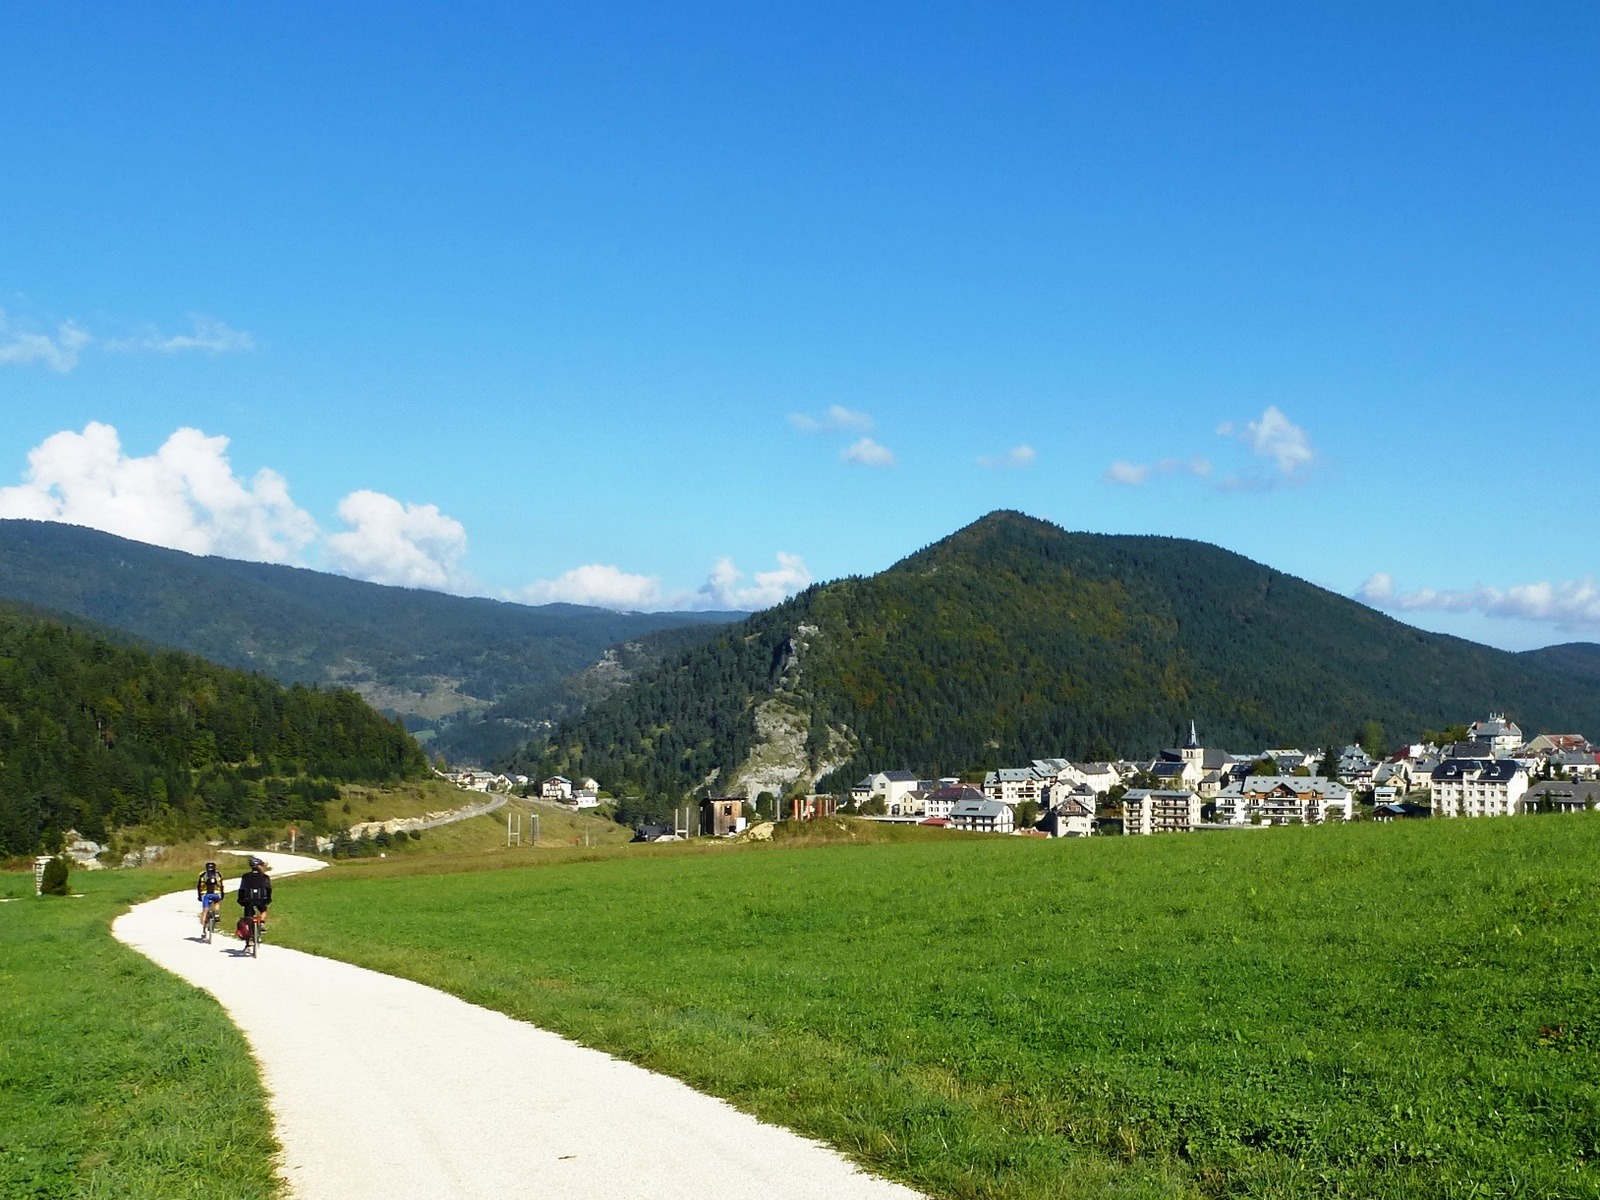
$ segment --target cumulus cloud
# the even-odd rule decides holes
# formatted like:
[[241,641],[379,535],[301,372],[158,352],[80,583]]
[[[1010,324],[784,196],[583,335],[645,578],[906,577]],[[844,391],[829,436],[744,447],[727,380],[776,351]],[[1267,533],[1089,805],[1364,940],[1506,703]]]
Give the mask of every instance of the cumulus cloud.
[[870,415],[837,404],[831,406],[821,415],[798,413],[790,414],[789,421],[796,428],[804,432],[821,433],[871,433],[875,427],[875,422]]
[[842,450],[840,456],[843,461],[872,468],[881,468],[893,466],[896,461],[895,455],[887,448],[870,437],[863,437]]
[[531,604],[564,603],[587,605],[627,611],[651,610],[660,607],[662,595],[660,577],[626,573],[614,565],[590,564],[571,569],[553,580],[536,581],[519,590],[514,597]]
[[988,469],[997,468],[1024,468],[1031,465],[1037,457],[1034,449],[1026,444],[1020,444],[1000,455],[979,456],[976,460],[978,466]]
[[1224,490],[1261,489],[1302,481],[1316,464],[1318,456],[1305,429],[1295,424],[1276,405],[1269,405],[1258,420],[1246,422],[1242,429],[1227,421],[1217,428],[1218,435],[1242,441],[1256,458],[1267,463],[1267,469],[1229,475],[1220,483]]
[[125,454],[115,427],[93,421],[81,432],[65,431],[52,435],[30,452],[23,483],[0,489],[0,517],[21,517],[86,526],[144,542],[199,554],[214,554],[265,562],[300,562],[303,550],[318,536],[314,520],[291,500],[285,478],[265,468],[246,481],[236,477],[226,453],[227,437],[209,437],[196,428],[180,428],[153,455],[138,457]]
[[405,503],[377,491],[359,490],[345,497],[338,507],[338,516],[351,528],[327,537],[325,545],[329,563],[340,572],[377,583],[437,590],[459,590],[464,582],[458,568],[467,548],[467,534],[461,523],[442,513],[436,505]]
[[810,585],[813,577],[799,555],[778,553],[776,569],[758,573],[749,581],[728,556],[719,559],[700,588],[687,592],[666,592],[659,576],[630,574],[613,565],[591,564],[569,570],[555,579],[536,582],[516,591],[510,598],[536,604],[562,602],[631,611],[705,609],[754,611],[772,606]]
[[[469,544],[464,526],[432,504],[407,503],[373,489],[351,492],[336,508],[344,529],[328,534],[291,497],[286,479],[266,468],[245,480],[236,475],[227,454],[229,439],[190,428],[177,429],[153,455],[128,455],[114,426],[93,421],[82,430],[52,434],[30,452],[22,483],[0,488],[0,518],[24,518],[80,525],[151,544],[195,553],[305,566],[309,559],[339,573],[382,584],[458,592],[477,590],[462,566]],[[657,576],[630,574],[613,565],[591,564],[574,568],[555,579],[536,582],[506,597],[530,603],[566,602],[629,610],[698,609],[761,610],[810,585],[813,576],[799,555],[779,553],[776,567],[747,578],[728,557],[718,560],[699,589],[667,591]]]
[[76,323],[68,321],[59,325],[54,334],[15,329],[4,311],[0,309],[0,364],[25,365],[39,364],[59,373],[70,372],[77,364],[82,350],[91,340],[90,335]]
[[1592,575],[1576,580],[1560,582],[1546,581],[1516,585],[1503,589],[1484,586],[1457,590],[1425,588],[1408,592],[1398,590],[1391,574],[1381,572],[1371,575],[1356,592],[1356,598],[1372,606],[1394,612],[1433,611],[1457,613],[1475,612],[1490,616],[1544,622],[1571,629],[1600,629],[1600,585]]
[[152,326],[137,336],[104,340],[102,344],[106,350],[117,352],[149,352],[167,354],[195,351],[217,354],[254,350],[256,342],[250,333],[233,329],[221,321],[203,314],[193,313],[188,315],[192,327],[189,333],[164,334]]
[[757,573],[749,583],[727,556],[718,560],[706,582],[699,590],[695,607],[722,609],[758,610],[770,607],[811,585],[813,577],[799,555],[779,552],[777,569]]
[[1105,473],[1104,479],[1108,483],[1125,486],[1138,486],[1147,481],[1151,472],[1150,467],[1125,460],[1118,460],[1110,465]]

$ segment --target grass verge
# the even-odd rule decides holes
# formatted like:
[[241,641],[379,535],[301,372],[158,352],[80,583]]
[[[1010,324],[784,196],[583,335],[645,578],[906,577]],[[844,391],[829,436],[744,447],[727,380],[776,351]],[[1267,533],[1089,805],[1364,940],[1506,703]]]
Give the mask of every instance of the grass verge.
[[189,876],[137,872],[74,873],[71,886],[85,898],[34,898],[31,874],[0,873],[0,894],[25,898],[0,905],[0,1195],[10,1200],[194,1198],[267,1198],[279,1195],[271,1160],[276,1151],[263,1091],[244,1039],[209,996],[159,969],[109,936],[111,919],[130,902],[193,884]]
[[831,1142],[869,1166],[944,1197],[1186,1196],[1327,1197],[1600,1197],[1600,1022],[1592,1016],[1600,969],[1600,817],[1578,816],[1058,843],[1003,839],[641,856],[459,875],[315,878],[296,883],[277,931],[297,945],[431,984],[680,1077],[761,1116]]

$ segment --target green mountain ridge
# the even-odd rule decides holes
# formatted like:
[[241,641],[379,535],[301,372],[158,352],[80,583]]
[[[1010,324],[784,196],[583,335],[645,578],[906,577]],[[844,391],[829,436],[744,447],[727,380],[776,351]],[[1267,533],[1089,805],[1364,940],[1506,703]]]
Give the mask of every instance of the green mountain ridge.
[[1600,646],[1516,655],[1407,626],[1362,604],[1209,544],[1172,538],[1071,533],[1023,514],[1001,510],[875,574],[822,584],[733,626],[567,722],[513,761],[527,770],[592,775],[608,787],[665,801],[745,780],[783,729],[796,745],[785,786],[839,788],[870,770],[906,767],[932,776],[1057,755],[1094,759],[1153,754],[1198,720],[1207,744],[1243,751],[1288,744],[1319,746],[1350,740],[1372,718],[1395,740],[1500,710],[1536,727],[1600,731],[1600,678],[1584,673]]
[[436,740],[429,745],[456,757],[486,759],[519,746],[540,723],[575,713],[596,688],[574,677],[601,661],[607,648],[633,642],[640,663],[680,650],[740,613],[625,613],[565,604],[532,606],[368,583],[300,568],[186,554],[75,526],[24,520],[0,520],[0,596],[78,617],[233,667],[262,672],[284,683],[347,686]]
[[383,782],[426,774],[426,759],[414,739],[351,692],[285,685],[175,651],[154,650],[94,632],[77,619],[50,614],[32,606],[0,602],[0,852],[19,855],[51,844],[69,826],[98,839],[119,826],[157,822],[198,830],[216,825],[239,828],[258,822],[298,821],[314,827],[336,782]]

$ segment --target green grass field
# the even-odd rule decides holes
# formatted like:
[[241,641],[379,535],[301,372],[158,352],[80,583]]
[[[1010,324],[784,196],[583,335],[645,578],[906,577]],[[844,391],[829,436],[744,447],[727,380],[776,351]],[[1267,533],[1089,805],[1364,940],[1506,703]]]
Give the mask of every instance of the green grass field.
[[970,837],[888,844],[616,856],[531,868],[425,875],[340,870],[287,885],[275,911],[279,939],[439,986],[680,1077],[761,1116],[834,1143],[865,1164],[943,1197],[1600,1197],[1600,1019],[1593,1014],[1600,987],[1600,817],[1577,816],[1056,843]]
[[210,997],[169,975],[110,938],[109,923],[129,902],[192,884],[190,876],[139,872],[74,873],[70,883],[84,898],[33,898],[32,874],[0,873],[0,896],[26,897],[0,905],[0,1195],[9,1200],[199,1198],[265,1198],[279,1195],[270,1160],[276,1150],[262,1088],[244,1040]]

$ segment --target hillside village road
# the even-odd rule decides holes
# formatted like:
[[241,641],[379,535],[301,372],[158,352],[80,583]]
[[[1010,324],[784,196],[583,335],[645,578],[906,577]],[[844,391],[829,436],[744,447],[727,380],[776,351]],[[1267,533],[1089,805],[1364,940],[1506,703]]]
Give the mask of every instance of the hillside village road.
[[[295,1200],[635,1200],[919,1200],[912,1190],[864,1174],[820,1143],[758,1121],[688,1086],[427,987],[266,942],[257,960],[242,957],[227,931],[239,912],[229,895],[223,933],[209,946],[195,940],[197,917],[192,891],[139,904],[114,922],[114,936],[167,969],[215,996],[247,1038],[261,1066],[283,1155],[281,1169]],[[263,853],[276,878],[325,865],[309,858]],[[293,910],[294,887],[276,890],[274,908]]]

